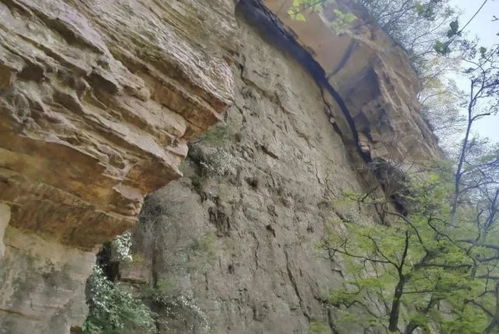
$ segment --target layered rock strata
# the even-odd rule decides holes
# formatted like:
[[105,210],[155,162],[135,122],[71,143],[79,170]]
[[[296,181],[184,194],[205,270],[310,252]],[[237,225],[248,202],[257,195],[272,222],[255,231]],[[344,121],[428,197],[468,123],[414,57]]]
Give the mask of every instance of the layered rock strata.
[[85,314],[83,289],[94,258],[95,247],[134,226],[144,195],[180,177],[179,165],[187,154],[187,142],[220,120],[233,98],[233,80],[229,65],[236,43],[233,39],[234,22],[232,1],[216,0],[207,3],[196,1],[92,1],[52,0],[48,1],[0,0],[0,209],[0,250],[3,257],[0,261],[0,333],[68,333],[71,325],[80,325]]
[[[338,205],[342,191],[364,191],[373,180],[363,171],[374,158],[399,162],[424,161],[438,155],[435,140],[417,111],[415,76],[404,53],[382,31],[370,25],[364,12],[338,0],[339,9],[355,13],[359,23],[348,34],[331,31],[335,7],[305,14],[306,22],[291,20],[287,13],[291,0],[239,1],[225,0],[146,1],[0,0],[0,256],[0,333],[76,333],[86,314],[84,283],[95,260],[97,247],[135,224],[144,195],[186,174],[150,197],[142,213],[144,223],[134,231],[136,261],[121,268],[121,279],[154,287],[170,285],[169,295],[187,300],[176,314],[161,308],[160,333],[305,333],[316,325],[331,331],[359,329],[338,326],[335,315],[324,303],[328,290],[342,279],[343,269],[314,246],[324,235],[331,221],[360,220],[369,223],[376,219],[371,211]],[[226,124],[195,143],[187,163],[179,167],[187,152],[187,144],[217,122],[233,103]]]

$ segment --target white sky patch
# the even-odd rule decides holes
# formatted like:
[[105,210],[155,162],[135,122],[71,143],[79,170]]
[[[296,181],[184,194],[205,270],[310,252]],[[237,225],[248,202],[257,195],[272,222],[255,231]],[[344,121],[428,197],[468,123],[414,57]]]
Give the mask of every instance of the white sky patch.
[[[484,7],[468,26],[465,31],[465,34],[470,37],[478,37],[482,46],[489,48],[493,45],[499,43],[499,20],[493,23],[494,16],[499,17],[499,0],[489,0]],[[499,142],[499,115],[495,115],[477,121],[474,132],[483,138],[487,137],[492,141]],[[464,25],[476,12],[483,2],[483,0],[452,0],[451,3],[455,6],[461,9],[463,13],[460,18],[460,26]],[[459,88],[469,94],[469,81],[465,78],[459,76],[456,80]]]

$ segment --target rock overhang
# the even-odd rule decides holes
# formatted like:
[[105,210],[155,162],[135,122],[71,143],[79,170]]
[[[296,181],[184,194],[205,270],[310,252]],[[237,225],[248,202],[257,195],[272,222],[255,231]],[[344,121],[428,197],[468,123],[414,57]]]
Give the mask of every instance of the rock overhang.
[[[302,10],[304,19],[295,19],[287,13],[293,4],[293,0],[242,0],[265,6],[274,17],[274,21],[286,30],[320,67],[322,71],[323,79],[332,90],[334,100],[338,105],[336,115],[337,119],[348,118],[339,123],[344,135],[353,132],[349,137],[354,139],[358,148],[367,161],[382,159],[408,164],[424,162],[440,158],[442,154],[435,136],[421,114],[417,95],[419,88],[419,79],[406,52],[389,36],[375,24],[365,9],[350,1],[341,0],[332,2],[318,10]],[[355,19],[347,29],[341,31],[332,24],[337,18],[337,10],[353,14]],[[350,122],[350,126],[344,126]]]
[[[11,227],[29,230],[77,247],[88,249],[112,238],[134,224],[144,195],[181,176],[178,167],[187,154],[187,141],[219,121],[232,102],[233,79],[229,61],[231,40],[235,23],[226,4],[216,15],[206,19],[202,14],[210,9],[208,5],[195,5],[191,2],[166,4],[150,3],[138,0],[125,3],[93,1],[84,4],[78,1],[43,1],[16,0],[0,2],[0,74],[0,201],[8,203],[12,210]],[[209,35],[201,29],[221,24],[225,27]]]
[[[144,195],[181,176],[178,167],[187,153],[187,141],[217,122],[232,102],[234,88],[230,57],[238,49],[233,1],[219,0],[212,4],[175,3],[163,5],[136,0],[129,3],[95,1],[83,5],[79,2],[56,0],[41,3],[27,0],[0,1],[0,14],[3,24],[0,52],[1,93],[0,136],[0,199],[12,207],[11,226],[47,234],[65,243],[88,249],[113,237],[134,224]],[[329,97],[340,129],[347,140],[353,141],[359,151],[370,159],[402,160],[409,158],[420,161],[436,158],[439,153],[435,138],[420,115],[416,96],[418,80],[405,53],[380,29],[370,23],[366,13],[346,1],[338,1],[319,12],[305,12],[305,21],[292,19],[288,14],[292,0],[242,0],[265,6],[265,15],[271,14],[271,22],[287,33],[282,35],[302,49],[292,51],[315,62],[312,75],[322,77],[320,85],[333,87],[333,98]],[[331,26],[335,9],[352,11],[359,20],[349,33],[337,33]],[[210,11],[216,15],[205,16]]]

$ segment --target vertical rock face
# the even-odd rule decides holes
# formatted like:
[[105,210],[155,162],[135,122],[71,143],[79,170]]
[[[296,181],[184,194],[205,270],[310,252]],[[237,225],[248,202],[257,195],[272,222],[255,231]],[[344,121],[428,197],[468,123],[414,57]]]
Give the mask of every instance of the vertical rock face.
[[81,325],[85,318],[87,312],[85,302],[85,282],[95,262],[94,254],[46,240],[35,235],[26,233],[14,228],[8,228],[5,235],[6,249],[5,255],[0,261],[0,279],[2,283],[0,290],[0,333],[5,334],[17,333],[21,334],[34,333],[69,333],[71,327]]
[[10,220],[10,208],[7,204],[0,203],[0,258],[4,256],[5,252],[5,246],[4,241],[5,231]]
[[333,129],[325,112],[328,107],[317,84],[300,64],[263,40],[253,28],[241,19],[239,35],[245,47],[241,52],[239,69],[235,68],[237,93],[234,107],[228,114],[227,125],[208,135],[206,140],[194,145],[184,170],[186,177],[169,185],[149,197],[144,208],[143,221],[135,232],[135,250],[142,261],[128,265],[121,273],[122,279],[154,282],[157,286],[168,285],[170,293],[192,299],[192,303],[199,306],[209,323],[209,328],[189,305],[159,314],[166,320],[159,333],[307,333],[311,322],[315,321],[333,325],[333,320],[323,304],[332,285],[341,280],[340,268],[319,252],[315,244],[321,240],[329,223],[342,217],[371,220],[371,213],[335,207],[334,201],[341,196],[342,191],[362,191],[363,187],[353,166],[340,136]]
[[[417,112],[415,75],[403,53],[379,29],[370,31],[372,40],[340,36],[324,29],[322,17],[312,15],[306,23],[316,28],[307,35],[295,29],[295,36],[259,1],[247,0],[240,3],[237,35],[242,45],[233,70],[236,84],[234,105],[228,114],[224,125],[211,130],[202,140],[193,144],[183,169],[185,176],[148,197],[142,213],[142,221],[134,231],[135,262],[121,266],[122,280],[151,285],[164,304],[159,307],[159,333],[317,333],[363,333],[363,328],[338,322],[336,314],[325,305],[329,292],[349,274],[331,255],[319,250],[317,245],[331,228],[341,228],[341,222],[352,221],[369,224],[376,222],[376,214],[360,207],[344,205],[343,192],[366,192],[375,182],[364,172],[370,159],[384,159],[402,163],[426,161],[439,155],[433,136]],[[286,12],[286,1],[269,1],[268,5],[278,15]],[[313,49],[325,37],[327,50]],[[355,45],[349,57],[343,55],[349,47],[348,39]],[[394,51],[394,55],[385,57],[385,50]],[[413,148],[413,140],[423,145]],[[291,28],[300,23],[290,22]],[[304,51],[306,45],[313,53]]]
[[94,256],[95,247],[131,227],[135,223],[144,195],[180,177],[179,165],[187,153],[187,141],[203,132],[220,119],[233,98],[233,79],[228,62],[237,45],[232,37],[235,24],[233,3],[228,0],[215,0],[208,4],[196,1],[61,1],[1,0],[0,5],[0,253],[0,333],[68,333],[70,325],[80,325],[85,314],[83,290]]

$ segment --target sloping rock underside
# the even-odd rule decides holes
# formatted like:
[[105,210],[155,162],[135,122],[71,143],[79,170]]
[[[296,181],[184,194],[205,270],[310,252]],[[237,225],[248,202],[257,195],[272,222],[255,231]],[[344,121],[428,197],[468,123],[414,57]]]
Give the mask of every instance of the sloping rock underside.
[[61,1],[0,0],[0,204],[0,232],[3,257],[0,261],[0,333],[68,333],[70,325],[81,325],[85,315],[84,283],[94,260],[95,248],[133,226],[141,207],[144,195],[182,176],[178,168],[187,153],[187,141],[203,132],[219,120],[233,99],[233,77],[228,63],[236,43],[233,38],[234,23],[232,2],[223,0],[206,3],[195,1]]

